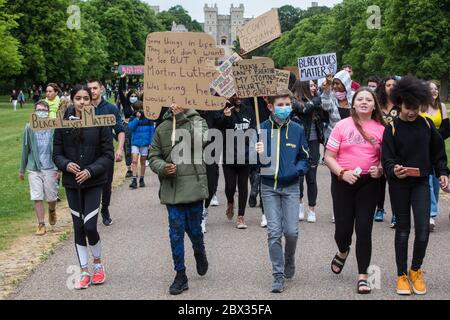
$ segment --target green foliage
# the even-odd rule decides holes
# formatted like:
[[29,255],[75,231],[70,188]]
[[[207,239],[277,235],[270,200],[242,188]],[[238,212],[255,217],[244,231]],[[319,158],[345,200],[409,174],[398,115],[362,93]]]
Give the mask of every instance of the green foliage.
[[22,65],[22,56],[19,52],[19,41],[10,33],[13,29],[17,28],[18,24],[16,21],[20,16],[16,15],[9,14],[4,11],[5,5],[5,0],[0,0],[0,36],[2,48],[0,51],[0,73],[4,76],[10,76],[18,74],[20,72]]
[[160,13],[157,16],[166,31],[170,31],[174,21],[176,24],[182,24],[191,32],[202,32],[203,29],[200,23],[190,17],[187,11],[182,7],[182,6],[179,5],[172,7],[168,10]]
[[[419,77],[441,79],[448,79],[450,72],[450,39],[449,35],[450,25],[450,11],[448,1],[430,0],[345,0],[330,10],[311,8],[300,15],[300,20],[291,30],[284,33],[282,37],[270,45],[267,55],[273,58],[277,67],[296,65],[296,57],[331,52],[337,52],[339,65],[350,63],[353,67],[355,80],[364,81],[369,75],[406,74],[413,74]],[[367,10],[372,5],[380,6],[381,13],[381,29],[370,29],[367,24],[372,12]]]

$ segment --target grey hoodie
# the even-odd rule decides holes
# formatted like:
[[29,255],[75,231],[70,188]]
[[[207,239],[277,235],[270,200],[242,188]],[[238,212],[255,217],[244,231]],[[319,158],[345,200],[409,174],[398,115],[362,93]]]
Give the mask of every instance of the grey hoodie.
[[[335,126],[341,119],[339,112],[339,105],[338,100],[335,96],[333,91],[331,90],[327,92],[323,92],[321,96],[322,102],[322,108],[329,113],[330,123],[326,129],[324,133],[326,139],[330,136],[331,132]],[[352,81],[350,75],[347,71],[343,70],[335,74],[334,79],[339,79],[343,84],[346,90],[347,95],[347,99],[350,109],[351,107],[351,102],[353,97],[353,93],[351,89],[351,85]]]

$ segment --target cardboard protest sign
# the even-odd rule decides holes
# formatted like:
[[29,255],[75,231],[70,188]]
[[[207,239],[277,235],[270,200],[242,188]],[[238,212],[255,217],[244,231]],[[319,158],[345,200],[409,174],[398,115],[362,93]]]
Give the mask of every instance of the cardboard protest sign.
[[118,68],[118,72],[121,76],[124,72],[125,73],[128,75],[143,75],[144,73],[145,66],[141,65],[120,65]]
[[275,8],[254,19],[251,20],[243,26],[238,29],[237,35],[239,39],[240,46],[245,52],[249,52],[281,36],[281,28],[278,15],[278,10]]
[[39,118],[34,112],[30,116],[30,125],[33,131],[38,131],[50,129],[67,128],[86,128],[91,127],[110,126],[114,126],[116,123],[116,119],[114,115],[95,115],[95,109],[93,106],[83,107],[82,112],[81,119],[77,120],[63,120],[64,115],[63,111],[57,113],[57,118]]
[[241,98],[276,95],[277,91],[277,80],[273,61],[268,58],[263,58],[259,59],[251,59],[238,61],[233,64],[233,75],[235,79],[235,84],[237,96]]
[[215,59],[224,56],[224,50],[217,47],[213,38],[206,33],[188,32],[157,32],[148,34],[146,45],[144,82],[144,112],[149,119],[157,119],[163,106],[169,107],[173,102],[184,108],[190,108],[202,110],[218,110],[225,107],[226,99],[222,97],[212,96],[210,92],[210,84],[219,74],[214,65]]
[[277,90],[278,92],[283,91],[288,89],[289,85],[289,83],[290,71],[284,70],[275,69],[275,72],[277,84]]
[[330,53],[324,54],[317,55],[298,58],[298,66],[300,78],[301,81],[315,80],[326,77],[329,73],[333,75],[337,72],[337,60],[336,53]]
[[219,77],[212,81],[211,86],[220,96],[228,98],[232,97],[236,93],[235,89],[234,80],[232,69],[233,63],[243,59],[236,53],[235,53],[222,63],[217,69],[220,73]]

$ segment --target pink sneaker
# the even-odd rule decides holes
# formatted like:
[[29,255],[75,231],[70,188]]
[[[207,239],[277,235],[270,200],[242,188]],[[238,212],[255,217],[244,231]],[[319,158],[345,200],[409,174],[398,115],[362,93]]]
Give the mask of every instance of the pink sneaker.
[[92,284],[97,285],[101,284],[105,282],[105,270],[103,265],[101,264],[95,264],[94,267],[94,272],[92,282]]
[[83,289],[87,289],[91,283],[91,276],[90,274],[86,272],[82,272],[80,279],[80,281],[75,285],[75,289],[79,290]]

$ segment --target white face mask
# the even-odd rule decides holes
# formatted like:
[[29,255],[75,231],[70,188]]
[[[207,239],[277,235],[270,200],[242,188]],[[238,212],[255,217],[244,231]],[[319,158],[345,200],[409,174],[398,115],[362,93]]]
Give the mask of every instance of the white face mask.
[[36,117],[43,118],[48,118],[49,114],[49,112],[47,111],[43,111],[39,110],[41,111],[37,111],[34,113],[38,116]]
[[130,103],[134,104],[134,103],[138,101],[138,98],[136,97],[130,97],[129,101],[130,99]]

